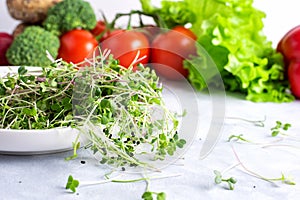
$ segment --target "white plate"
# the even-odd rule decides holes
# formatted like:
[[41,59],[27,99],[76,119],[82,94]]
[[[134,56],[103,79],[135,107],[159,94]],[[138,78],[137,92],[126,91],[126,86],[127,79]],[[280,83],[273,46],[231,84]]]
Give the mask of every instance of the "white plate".
[[[52,153],[65,151],[73,149],[73,143],[76,139],[79,133],[78,129],[67,128],[57,128],[42,130],[20,130],[4,129],[0,129],[0,154],[26,155]],[[19,67],[13,66],[8,67],[0,66],[0,73],[2,76],[7,74],[9,72],[16,72]],[[86,141],[81,136],[79,140],[82,144]],[[31,69],[39,69],[34,67],[33,67],[32,67],[26,69]]]
[[[72,142],[76,141],[76,138],[80,132],[76,129],[71,129],[73,128],[58,128],[43,130],[10,130],[0,129],[0,153],[3,154],[26,155],[39,154],[52,153],[65,151],[73,149]],[[85,142],[80,138],[81,143]]]

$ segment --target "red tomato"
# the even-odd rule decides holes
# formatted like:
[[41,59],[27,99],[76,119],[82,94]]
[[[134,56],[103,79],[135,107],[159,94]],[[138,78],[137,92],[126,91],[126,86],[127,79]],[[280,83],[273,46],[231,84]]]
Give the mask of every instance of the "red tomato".
[[300,62],[294,61],[293,61],[289,64],[288,71],[288,76],[292,93],[295,97],[299,99],[300,97]]
[[13,41],[13,36],[7,33],[1,32],[0,33],[0,65],[9,65],[9,64],[6,58],[6,52],[7,50],[10,46]]
[[290,61],[293,60],[300,60],[300,26],[297,26],[286,33],[279,43],[278,42],[277,50],[283,54],[286,60]]
[[[114,58],[119,60],[120,64],[121,65],[127,68],[131,65],[138,53],[139,52],[140,53],[138,57],[139,58],[146,56],[145,59],[141,60],[139,63],[145,64],[148,63],[149,57],[149,43],[145,35],[140,32],[135,31],[131,30],[131,31],[120,30],[116,30],[108,34],[108,36],[104,37],[102,42],[101,43],[101,48],[103,52],[106,48],[107,49],[111,50],[111,54],[115,57]],[[133,65],[136,66],[137,62]]]
[[77,63],[84,61],[84,59],[90,57],[93,53],[98,44],[97,40],[94,37],[89,31],[76,29],[77,30],[72,30],[62,35],[60,39],[60,44],[59,53],[58,57],[68,62]]
[[188,70],[183,68],[183,61],[191,55],[196,55],[196,47],[195,43],[196,37],[194,33],[188,29],[181,26],[179,26],[165,33],[160,34],[153,40],[151,48],[151,63],[156,72],[161,75],[169,79],[174,80],[179,80],[184,78],[188,76]]
[[154,39],[161,31],[162,30],[158,27],[153,25],[145,25],[144,27],[136,29],[139,31],[143,33],[148,39],[150,43],[154,40]]
[[91,32],[95,37],[99,37],[100,35],[100,37],[105,33],[106,29],[107,29],[106,24],[104,21],[100,20],[101,21],[98,21],[94,29],[91,30]]
[[197,36],[189,29],[186,28],[182,26],[177,26],[175,27],[171,30],[177,31],[185,35],[186,36],[187,36],[193,39],[193,40],[197,40]]
[[109,38],[110,37],[117,35],[117,34],[125,32],[127,30],[120,29],[116,29],[112,31],[110,30],[106,30],[108,31],[104,33],[104,34],[100,40],[100,42],[101,42]]

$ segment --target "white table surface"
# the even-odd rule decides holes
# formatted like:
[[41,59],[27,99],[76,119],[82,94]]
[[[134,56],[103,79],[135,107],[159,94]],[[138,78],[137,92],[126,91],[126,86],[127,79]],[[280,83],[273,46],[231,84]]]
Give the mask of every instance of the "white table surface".
[[[221,138],[213,151],[207,158],[200,160],[199,155],[204,139],[200,140],[198,136],[183,158],[166,168],[160,173],[156,173],[148,176],[161,176],[179,174],[181,175],[176,177],[150,181],[150,190],[167,193],[167,199],[177,200],[190,199],[283,199],[300,199],[300,137],[299,133],[300,127],[300,101],[289,103],[280,104],[266,103],[255,103],[243,100],[240,96],[231,94],[226,97],[226,116]],[[113,199],[140,199],[146,187],[145,182],[127,183],[108,183],[99,185],[79,187],[75,195],[63,189],[70,174],[81,182],[89,181],[102,180],[104,174],[108,173],[111,169],[98,163],[86,150],[80,150],[78,159],[65,162],[64,157],[70,156],[73,152],[64,152],[55,154],[28,156],[16,156],[0,155],[0,199]],[[298,0],[273,0],[271,6],[269,0],[256,1],[257,6],[267,12],[265,32],[275,44],[285,32],[297,24],[299,14],[297,10]],[[276,185],[254,177],[246,173],[240,165],[223,174],[225,178],[233,176],[238,180],[233,191],[227,189],[227,184],[215,185],[213,170],[221,171],[238,162],[234,154],[233,148],[245,166],[251,170],[261,175],[272,178],[280,177],[282,172],[287,176],[292,176],[297,184],[293,186],[276,182]],[[109,15],[113,16],[113,12],[124,11],[139,7],[137,0],[131,0],[124,4],[124,0],[115,0],[113,5],[104,0],[91,2],[105,10],[110,10]],[[0,4],[0,31],[11,32],[18,22],[10,18],[7,12],[4,0]],[[271,130],[277,120],[293,124],[288,132],[289,136],[279,136],[275,138],[270,136]],[[228,117],[241,117],[256,120],[262,119],[266,116],[265,127],[257,127],[242,121],[229,119]],[[243,134],[245,138],[261,144],[256,145],[239,142],[227,142],[228,137],[233,134],[237,135]],[[138,174],[132,174],[116,172],[111,176],[120,175],[117,179],[129,179],[142,177]],[[210,103],[207,94],[199,94],[199,101],[202,106]],[[269,143],[276,146],[263,147]],[[85,164],[80,163],[85,160]]]
[[[282,104],[264,103],[254,103],[246,101],[235,95],[228,95],[226,99],[226,116],[222,131],[222,135],[215,148],[209,156],[202,160],[198,157],[205,138],[198,138],[202,131],[200,130],[193,144],[188,150],[184,156],[175,163],[165,168],[159,173],[148,174],[149,177],[158,176],[180,175],[180,176],[157,180],[150,180],[150,191],[165,192],[168,199],[174,199],[178,200],[193,199],[300,199],[300,193],[300,137],[299,133],[300,127],[299,119],[300,113],[300,101]],[[146,185],[144,181],[133,183],[108,183],[90,186],[79,186],[75,194],[69,192],[64,189],[67,179],[70,174],[82,183],[88,181],[104,180],[103,175],[110,172],[111,168],[100,164],[88,151],[81,149],[77,159],[65,162],[64,157],[72,155],[72,151],[47,155],[23,156],[16,156],[0,155],[0,199],[122,199],[126,200],[141,199],[141,195],[145,190]],[[227,184],[215,185],[213,170],[222,171],[238,162],[234,154],[233,149],[235,150],[239,158],[248,169],[263,176],[271,178],[279,178],[282,172],[285,176],[292,176],[297,185],[287,185],[280,182],[274,184],[254,177],[246,173],[240,165],[224,173],[224,179],[233,176],[238,180],[234,190],[228,190]],[[271,137],[271,129],[277,120],[290,123],[292,127],[286,132],[291,136],[283,136]],[[237,120],[229,119],[229,117],[239,117],[257,120],[263,119],[266,115],[265,127],[258,127],[251,124]],[[237,135],[243,134],[245,138],[260,144],[250,144],[239,142],[227,142],[228,137],[233,134]],[[125,172],[117,171],[110,176],[114,177],[118,175],[118,179],[133,179],[142,177],[142,174],[130,174]],[[206,105],[210,99],[207,94],[199,94],[200,105]],[[267,144],[277,145],[263,148]],[[287,144],[294,147],[288,147],[280,146]],[[80,163],[85,160],[85,164]]]

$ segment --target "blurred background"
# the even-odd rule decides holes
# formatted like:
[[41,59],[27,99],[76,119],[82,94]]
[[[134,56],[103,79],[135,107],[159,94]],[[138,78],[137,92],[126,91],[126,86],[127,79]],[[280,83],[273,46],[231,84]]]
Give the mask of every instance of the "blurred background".
[[[265,23],[264,33],[267,35],[268,39],[272,41],[274,47],[282,36],[289,30],[295,26],[300,24],[299,0],[254,0],[254,5],[259,9],[265,12],[267,15],[264,21]],[[96,10],[103,11],[106,16],[107,16],[108,20],[113,19],[114,15],[119,12],[127,12],[133,9],[139,9],[140,5],[139,0],[109,0],[111,1],[103,0],[86,0],[91,3]],[[16,26],[20,22],[11,18],[7,10],[6,0],[0,0],[0,32],[6,32],[11,33]],[[159,5],[160,0],[152,0],[153,4]],[[100,11],[99,14],[100,17]]]

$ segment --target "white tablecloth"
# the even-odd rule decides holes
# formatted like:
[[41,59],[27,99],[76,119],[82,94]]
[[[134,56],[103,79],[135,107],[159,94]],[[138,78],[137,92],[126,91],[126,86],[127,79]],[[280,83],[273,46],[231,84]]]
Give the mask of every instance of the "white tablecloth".
[[[226,100],[226,116],[221,138],[210,155],[201,161],[198,157],[205,138],[200,138],[200,133],[184,156],[175,163],[157,173],[147,174],[148,177],[167,176],[179,175],[178,176],[150,181],[149,190],[156,192],[165,192],[168,199],[182,200],[187,199],[278,199],[300,199],[300,138],[299,134],[300,126],[299,120],[300,114],[300,102],[278,104],[268,103],[255,103],[247,101],[236,95],[227,95]],[[84,182],[104,180],[104,175],[110,172],[111,168],[100,164],[87,150],[82,149],[78,151],[79,156],[76,160],[64,161],[65,157],[70,156],[73,152],[68,152],[46,155],[24,156],[16,156],[0,155],[0,199],[111,199],[140,199],[146,187],[145,181],[130,183],[108,183],[97,185],[83,186]],[[223,174],[224,178],[235,177],[237,181],[234,190],[229,190],[226,182],[219,185],[214,184],[214,170],[222,171],[229,167],[238,163],[234,151],[247,169],[267,178],[280,178],[282,173],[286,176],[292,176],[297,185],[288,185],[278,181],[274,183],[259,179],[250,175],[239,165]],[[287,132],[288,136],[279,135],[272,138],[270,129],[276,125],[276,121],[293,124]],[[81,183],[76,192],[72,194],[64,188],[70,174]],[[125,172],[117,171],[110,176],[116,179],[130,179],[141,178],[142,174],[130,174]],[[257,144],[250,144],[242,142],[228,142],[228,137],[233,134],[238,135],[242,134],[245,138]],[[231,117],[240,117],[255,120],[265,119],[263,128],[240,120],[229,118]],[[209,99],[207,94],[199,94],[200,105],[206,105]]]

